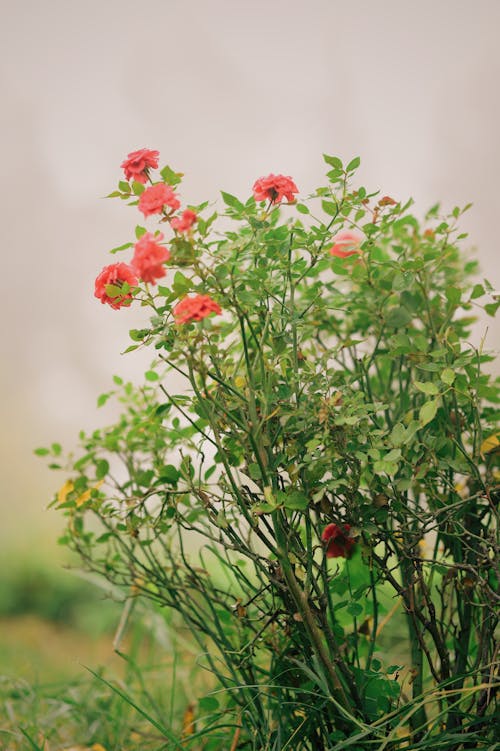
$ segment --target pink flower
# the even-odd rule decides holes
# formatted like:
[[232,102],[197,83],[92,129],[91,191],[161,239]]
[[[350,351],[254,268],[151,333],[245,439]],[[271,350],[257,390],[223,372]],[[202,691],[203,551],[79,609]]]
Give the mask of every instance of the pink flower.
[[360,253],[360,246],[363,241],[363,237],[358,233],[348,230],[342,230],[332,237],[334,243],[329,252],[333,256],[341,258],[345,258]]
[[356,543],[353,539],[349,537],[350,525],[346,524],[341,527],[332,523],[325,527],[321,536],[321,540],[327,544],[326,553],[327,558],[333,558],[338,557],[351,558],[352,550]]
[[165,276],[166,272],[163,264],[170,259],[170,252],[164,247],[158,243],[163,239],[163,233],[155,236],[148,232],[146,232],[135,245],[135,250],[131,265],[135,273],[145,282],[155,284],[157,279]]
[[158,183],[145,189],[139,198],[138,207],[145,217],[153,214],[162,213],[166,205],[175,211],[180,207],[180,203],[171,187],[163,183]]
[[138,280],[131,266],[125,263],[117,263],[104,267],[98,276],[95,281],[95,290],[94,294],[96,298],[100,299],[103,304],[107,302],[113,309],[118,309],[123,306],[129,306],[132,300],[132,296],[129,290],[121,294],[119,290],[126,283],[130,289],[138,286]]
[[211,313],[220,314],[222,313],[220,306],[211,298],[207,295],[198,294],[193,297],[185,297],[174,307],[173,312],[177,324],[184,324],[193,321],[199,321],[210,315]]
[[272,203],[280,203],[285,197],[289,203],[293,203],[295,199],[293,194],[298,193],[298,189],[291,177],[271,174],[266,177],[259,178],[254,184],[253,189],[253,194],[256,201],[263,201],[268,200]]
[[126,180],[134,179],[136,181],[145,184],[148,176],[148,169],[152,168],[156,169],[158,166],[159,152],[147,149],[140,149],[140,150],[129,153],[126,159],[122,162],[121,166],[124,170]]
[[191,210],[185,209],[180,217],[174,217],[171,221],[171,227],[178,232],[187,232],[194,224],[197,220],[197,216],[195,212]]

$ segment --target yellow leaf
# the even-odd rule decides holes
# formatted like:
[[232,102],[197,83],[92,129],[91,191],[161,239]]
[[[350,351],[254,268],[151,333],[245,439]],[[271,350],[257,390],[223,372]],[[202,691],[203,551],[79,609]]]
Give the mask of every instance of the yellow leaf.
[[483,441],[481,445],[480,450],[482,454],[486,454],[491,452],[499,447],[500,447],[500,438],[499,440],[500,433],[496,433],[498,434],[493,434],[489,436]]
[[74,485],[72,481],[67,480],[58,492],[58,502],[61,504],[65,503],[68,495],[74,489]]
[[76,506],[79,507],[90,499],[92,490],[96,490],[100,488],[104,481],[105,480],[101,480],[95,485],[88,489],[77,498],[76,502]]
[[195,733],[195,718],[194,705],[189,703],[184,713],[182,727],[182,737],[185,738]]
[[106,751],[106,750],[100,743],[96,743],[91,746],[91,751]]

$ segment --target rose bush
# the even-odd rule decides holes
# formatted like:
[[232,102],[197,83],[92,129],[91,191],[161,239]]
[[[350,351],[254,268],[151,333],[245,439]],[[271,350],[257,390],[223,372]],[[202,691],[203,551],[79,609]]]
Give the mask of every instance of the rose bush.
[[[138,388],[114,378],[123,412],[116,424],[81,436],[81,454],[61,466],[70,476],[54,503],[69,519],[63,542],[79,553],[85,565],[135,596],[176,612],[199,643],[201,663],[213,673],[214,691],[164,736],[169,748],[279,750],[494,749],[498,680],[499,543],[498,538],[498,384],[482,367],[493,358],[471,340],[470,328],[480,307],[493,316],[498,307],[488,282],[470,281],[478,266],[460,253],[459,208],[446,217],[434,206],[421,224],[410,210],[411,204],[351,185],[358,158],[345,165],[336,157],[326,156],[328,182],[304,199],[292,178],[274,174],[258,179],[248,200],[223,192],[227,229],[214,231],[218,215],[205,203],[187,208],[177,217],[180,175],[166,165],[153,179],[153,151],[132,153],[124,163],[127,177],[111,195],[159,221],[169,238],[137,225],[135,240],[112,250],[114,254],[135,246],[132,261],[107,267],[96,280],[96,296],[114,308],[130,305],[141,325],[130,330],[130,350],[151,347],[155,360]],[[146,324],[138,306],[151,311]]]

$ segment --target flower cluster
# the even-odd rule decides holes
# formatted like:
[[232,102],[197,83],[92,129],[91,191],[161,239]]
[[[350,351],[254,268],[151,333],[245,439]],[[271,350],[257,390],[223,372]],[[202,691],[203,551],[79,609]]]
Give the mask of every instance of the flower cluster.
[[[129,266],[125,263],[113,264],[104,268],[97,278],[95,284],[95,296],[115,309],[130,305],[133,296],[131,290],[137,286],[139,280],[149,284],[154,284],[166,275],[165,265],[171,258],[170,252],[162,243],[164,237],[162,233],[145,232],[134,245],[134,255]],[[185,209],[176,216],[171,215],[180,209],[181,204],[172,186],[164,182],[153,182],[148,171],[158,168],[159,151],[143,148],[128,154],[122,165],[126,179],[144,184],[149,180],[152,184],[134,192],[139,195],[137,204],[144,217],[163,215],[160,222],[168,222],[176,234],[187,234],[190,243],[192,230],[199,218],[193,209]],[[256,201],[268,201],[273,205],[278,205],[285,200],[289,203],[294,203],[298,189],[293,179],[289,176],[271,173],[256,180],[253,186],[253,195]],[[208,295],[198,294],[193,297],[186,297],[177,304],[172,311],[177,325],[201,320],[212,313],[218,314],[222,312],[220,306]],[[328,251],[333,257],[344,258],[360,253],[363,235],[351,230],[342,230],[333,236],[333,244]],[[327,550],[327,556],[333,556],[332,550],[336,550],[332,541]]]

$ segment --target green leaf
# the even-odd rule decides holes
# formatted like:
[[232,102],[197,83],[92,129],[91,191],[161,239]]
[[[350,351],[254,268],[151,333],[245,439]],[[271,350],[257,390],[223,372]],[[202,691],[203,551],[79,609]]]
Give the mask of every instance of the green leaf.
[[484,287],[480,284],[476,284],[472,290],[470,298],[471,300],[476,299],[484,295],[485,293]]
[[100,395],[99,396],[97,400],[97,406],[100,407],[104,405],[111,396],[113,394],[109,393],[104,393]]
[[252,506],[252,512],[256,515],[260,515],[276,511],[277,506],[267,503],[259,503]]
[[119,181],[118,186],[121,192],[123,193],[130,194],[131,190],[129,183],[126,181]]
[[309,214],[310,212],[309,208],[305,205],[301,203],[297,203],[296,206],[297,211],[302,214]]
[[129,335],[132,340],[136,342],[141,341],[149,334],[149,330],[147,329],[132,329],[129,331]]
[[413,284],[414,280],[414,275],[410,272],[397,272],[393,278],[392,288],[396,291],[401,291],[405,290],[410,289]]
[[406,434],[406,430],[405,426],[401,423],[394,424],[394,426],[390,434],[389,439],[392,445],[396,447],[401,446],[405,440]]
[[485,311],[489,316],[494,317],[498,308],[500,305],[500,300],[497,302],[485,305],[484,308]]
[[334,203],[329,201],[323,200],[322,201],[322,207],[324,212],[330,216],[336,216],[338,213],[338,206]]
[[50,452],[51,451],[47,448],[43,447],[39,447],[34,450],[34,453],[38,456],[45,456],[49,454]]
[[132,190],[134,194],[134,195],[139,196],[144,192],[146,188],[145,185],[137,181],[133,181],[132,184]]
[[360,163],[360,157],[355,157],[355,158],[351,160],[348,164],[346,168],[346,172],[350,172],[353,171],[359,167]]
[[454,382],[456,373],[450,368],[446,368],[441,372],[440,377],[441,381],[446,384],[450,385]]
[[439,390],[438,386],[434,382],[428,381],[425,382],[415,381],[414,384],[417,389],[423,393],[434,396],[438,394]]
[[163,180],[174,188],[177,185],[182,181],[183,173],[177,173],[167,165],[160,170],[160,174]]
[[354,617],[359,616],[363,611],[363,606],[359,603],[355,601],[350,601],[348,604],[346,609],[348,613]]
[[323,158],[326,163],[338,170],[343,170],[343,164],[340,158],[323,154]]
[[143,227],[139,225],[138,224],[135,228],[135,234],[137,239],[139,239],[145,234],[147,230]]
[[182,294],[187,292],[193,287],[193,282],[189,279],[183,274],[181,272],[177,271],[174,276],[173,284],[173,288],[176,294]]
[[292,491],[288,493],[278,493],[278,502],[283,503],[286,508],[292,510],[305,510],[308,506],[309,501],[307,496],[303,493],[299,491]]
[[223,200],[226,205],[240,213],[244,213],[245,209],[244,205],[234,196],[221,190],[221,193]]
[[123,288],[112,284],[107,284],[109,285],[105,285],[105,291],[108,296],[108,297],[113,298],[120,296],[123,294]]
[[459,304],[461,297],[461,290],[455,287],[447,287],[445,293],[447,299],[450,304],[454,306]]
[[159,478],[160,481],[169,484],[176,485],[180,477],[180,473],[178,469],[173,465],[169,464],[162,467]]
[[200,710],[204,712],[209,712],[209,713],[217,711],[219,708],[219,702],[215,697],[207,696],[200,698],[198,704]]
[[129,242],[122,245],[116,247],[110,250],[110,253],[113,254],[129,248],[133,246],[133,243]]
[[400,307],[391,309],[387,315],[386,320],[388,326],[396,328],[400,328],[405,326],[409,324],[412,320],[412,316],[408,310],[404,307]]
[[104,459],[101,459],[96,462],[96,478],[99,480],[104,478],[108,474],[109,470],[109,465],[108,461]]
[[422,427],[432,421],[436,415],[439,404],[438,405],[438,400],[433,400],[426,403],[420,408],[419,415],[419,422]]
[[151,382],[157,381],[159,380],[159,376],[157,372],[152,370],[150,370],[145,373],[145,379]]

